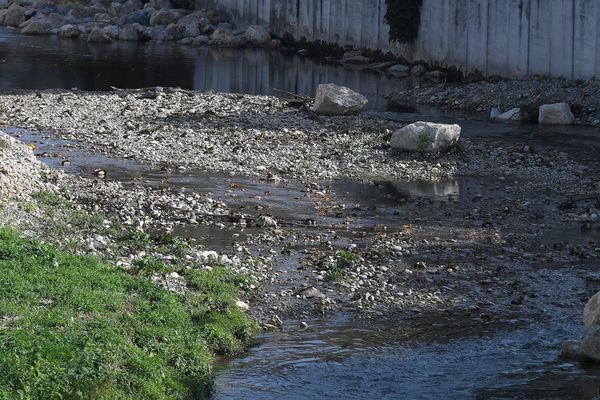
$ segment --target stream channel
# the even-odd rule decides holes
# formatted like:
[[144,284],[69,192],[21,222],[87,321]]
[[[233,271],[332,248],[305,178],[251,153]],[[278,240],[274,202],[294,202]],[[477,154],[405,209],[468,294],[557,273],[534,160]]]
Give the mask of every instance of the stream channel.
[[[590,364],[561,360],[558,355],[561,341],[583,335],[580,319],[581,305],[563,308],[551,321],[530,320],[525,324],[509,321],[465,329],[459,322],[416,317],[409,323],[361,321],[347,312],[306,320],[309,328],[301,328],[297,320],[284,321],[283,330],[259,336],[257,345],[239,358],[219,361],[213,399],[469,399],[597,399],[600,386],[600,368]],[[558,146],[568,137],[573,147],[585,148],[580,157],[600,158],[598,129],[574,128],[546,130],[528,126],[489,123],[484,116],[446,113],[425,107],[397,107],[388,103],[383,96],[415,84],[409,80],[400,80],[371,71],[348,68],[296,55],[267,50],[190,48],[173,44],[142,44],[116,43],[104,46],[90,46],[78,40],[60,40],[55,37],[26,37],[3,29],[0,33],[0,89],[78,88],[82,90],[110,90],[111,86],[122,88],[177,86],[188,89],[272,95],[274,87],[291,92],[311,94],[319,82],[333,82],[350,87],[366,95],[370,101],[367,112],[385,118],[407,121],[422,119],[459,122],[466,137],[492,137],[510,142],[534,143],[538,146]],[[28,143],[36,143],[39,152],[66,153],[72,164],[63,167],[57,158],[41,158],[45,163],[70,173],[89,176],[95,168],[110,170],[110,178],[130,184],[182,186],[201,192],[209,192],[231,205],[252,206],[252,195],[269,192],[270,213],[288,219],[312,218],[315,214],[309,202],[298,200],[303,185],[293,182],[269,183],[242,176],[195,171],[175,172],[166,182],[155,166],[140,165],[130,160],[118,160],[95,154],[46,134],[26,133],[19,138]],[[445,182],[380,182],[376,185],[350,181],[328,182],[337,193],[343,193],[347,199],[375,207],[359,215],[356,225],[395,224],[394,207],[401,197],[421,197],[459,207],[481,189],[481,178],[461,177]],[[197,237],[212,249],[229,246],[230,234],[217,230],[203,231],[181,228],[180,234]],[[575,275],[547,291],[592,290],[584,280]],[[243,199],[231,197],[228,183],[234,180],[247,188]]]

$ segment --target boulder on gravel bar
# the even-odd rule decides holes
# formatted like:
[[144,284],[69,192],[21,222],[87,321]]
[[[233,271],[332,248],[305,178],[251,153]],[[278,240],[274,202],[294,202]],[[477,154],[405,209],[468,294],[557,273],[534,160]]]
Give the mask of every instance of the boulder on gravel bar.
[[446,151],[457,143],[460,137],[461,127],[456,124],[443,124],[419,121],[408,125],[395,132],[392,136],[390,146],[396,149],[408,151],[414,151],[434,153]]
[[95,29],[91,31],[87,39],[88,43],[108,43],[112,41],[112,40],[102,29],[96,28]]
[[521,119],[521,113],[520,108],[516,107],[518,108],[513,108],[505,112],[498,115],[494,118],[494,120],[503,122],[506,121],[520,121]]
[[21,34],[34,35],[44,35],[49,33],[52,27],[48,21],[44,20],[33,20],[21,29]]
[[600,325],[600,291],[591,297],[586,304],[583,314],[583,321],[586,328],[588,328],[593,325]]
[[554,125],[569,125],[574,123],[574,116],[568,104],[566,103],[557,103],[553,104],[546,104],[539,107],[539,124]]
[[336,85],[332,83],[320,84],[317,89],[313,111],[319,114],[340,115],[356,114],[367,105],[368,101],[366,97],[346,87]]

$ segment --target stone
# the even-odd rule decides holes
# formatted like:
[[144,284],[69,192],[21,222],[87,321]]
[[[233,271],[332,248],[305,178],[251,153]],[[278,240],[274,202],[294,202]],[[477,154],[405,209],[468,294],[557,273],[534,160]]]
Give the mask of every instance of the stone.
[[252,25],[247,28],[245,32],[245,36],[246,40],[252,44],[257,45],[264,45],[269,44],[270,40],[271,40],[271,36],[268,30],[261,26],[257,25]]
[[80,36],[82,32],[78,27],[71,24],[66,24],[68,25],[64,25],[60,28],[58,33],[59,37],[66,38],[76,38]]
[[137,29],[132,25],[128,25],[124,26],[119,35],[119,40],[124,41],[138,41],[139,39],[139,33]]
[[372,60],[367,57],[364,56],[360,51],[353,50],[345,52],[341,60],[342,63],[358,65],[359,64],[366,64],[370,62]]
[[94,28],[90,33],[87,40],[88,43],[110,43],[112,40],[104,31],[98,28]]
[[170,40],[177,40],[181,39],[186,36],[185,35],[186,31],[186,27],[178,24],[173,23],[168,25],[165,29],[166,32]]
[[563,342],[561,346],[561,356],[567,358],[578,359],[583,358],[584,354],[581,349],[581,342],[574,340],[568,340]]
[[494,118],[494,120],[499,121],[520,121],[521,117],[520,108],[516,107],[518,108],[513,108],[505,112],[498,115]]
[[248,311],[250,308],[250,306],[246,303],[240,300],[236,300],[235,305],[240,309],[244,311]]
[[164,27],[160,26],[154,26],[150,28],[147,28],[146,34],[151,40],[160,41],[164,41],[168,39],[168,35]]
[[387,69],[387,72],[397,76],[409,76],[411,70],[408,66],[400,64],[397,64]]
[[101,29],[110,39],[117,40],[119,37],[122,29],[119,27],[115,25],[109,25]]
[[216,29],[210,37],[209,44],[217,46],[232,47],[236,46],[240,46],[244,44],[244,39],[233,34],[230,30],[220,28]]
[[400,150],[425,152],[434,153],[446,151],[456,144],[460,138],[461,128],[458,124],[443,124],[419,121],[408,125],[393,133],[390,144],[391,147]]
[[558,125],[569,125],[574,123],[575,119],[573,114],[568,104],[564,103],[556,103],[554,104],[547,104],[539,106],[539,124]]
[[20,30],[22,34],[33,35],[41,35],[48,34],[51,29],[51,25],[48,21],[42,20],[33,20]]
[[582,354],[586,357],[595,361],[600,361],[600,325],[591,325],[588,329],[584,338],[581,343],[580,347]]
[[5,15],[4,22],[6,26],[18,27],[22,23],[25,21],[25,9],[19,5],[14,2],[8,9]]
[[447,78],[447,74],[444,72],[437,70],[435,71],[430,71],[425,73],[424,75],[425,79],[434,83],[441,83],[445,82]]
[[195,46],[201,46],[209,43],[209,37],[205,35],[200,35],[192,39],[192,41],[191,44]]
[[185,38],[193,38],[198,36],[201,32],[199,25],[200,24],[194,23],[190,23],[183,25],[185,24],[177,23],[180,25],[185,27],[184,34]]
[[415,64],[410,70],[411,75],[419,77],[419,76],[423,76],[427,71],[427,67],[423,64]]
[[178,16],[174,11],[162,9],[157,11],[152,14],[149,21],[151,25],[155,26],[156,25],[168,25],[172,23],[176,22]]
[[258,227],[271,228],[276,228],[277,226],[277,221],[273,218],[269,216],[264,215],[260,215],[256,220],[256,224]]
[[313,107],[313,111],[320,114],[339,115],[356,114],[368,104],[368,99],[363,95],[348,88],[331,83],[328,84],[320,84],[317,89],[315,100]]
[[586,304],[584,309],[583,316],[583,321],[586,328],[588,328],[594,325],[600,325],[600,291],[591,297]]
[[314,287],[310,287],[302,291],[302,295],[308,299],[325,299],[326,297],[320,290]]
[[105,13],[98,13],[94,15],[93,21],[97,23],[103,23],[107,24],[111,22],[111,18],[109,14]]
[[150,17],[151,14],[146,10],[139,10],[128,14],[118,19],[118,24],[123,26],[129,24],[139,24],[144,26],[149,25]]

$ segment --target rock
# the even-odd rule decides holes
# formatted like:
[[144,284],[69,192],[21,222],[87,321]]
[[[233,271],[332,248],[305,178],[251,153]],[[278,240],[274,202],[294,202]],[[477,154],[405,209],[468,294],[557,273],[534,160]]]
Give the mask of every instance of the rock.
[[129,24],[139,24],[143,26],[149,25],[150,18],[151,14],[146,10],[139,10],[128,14],[118,19],[118,24],[122,26]]
[[427,67],[425,65],[421,64],[415,64],[410,70],[411,75],[419,77],[419,76],[423,76],[427,71]]
[[124,26],[119,35],[119,40],[126,41],[138,41],[139,39],[139,33],[137,29],[132,25],[128,25]]
[[581,349],[581,342],[573,340],[568,340],[563,342],[561,346],[561,356],[567,358],[572,358],[576,359],[583,358],[584,354]]
[[0,0],[0,9],[5,9],[9,7],[11,3],[11,1],[9,0]]
[[582,340],[580,348],[582,353],[587,357],[595,361],[600,361],[600,325],[593,325],[589,327],[583,340]]
[[387,72],[392,74],[398,76],[404,77],[409,75],[411,70],[408,66],[400,64],[397,64],[387,69]]
[[48,34],[51,28],[51,24],[47,21],[43,20],[33,20],[26,25],[21,31],[22,34],[35,35],[41,35]]
[[264,215],[260,215],[256,220],[256,224],[258,227],[271,228],[276,228],[277,226],[277,221],[273,218],[269,216]]
[[396,149],[410,151],[428,152],[433,153],[446,151],[457,143],[460,137],[461,127],[455,124],[450,125],[419,121],[406,126],[395,132],[392,136],[390,146]]
[[164,27],[160,26],[154,26],[150,28],[147,28],[146,35],[152,40],[160,41],[164,41],[168,39],[168,35]]
[[437,70],[435,71],[430,71],[425,73],[424,75],[425,79],[434,83],[441,83],[445,82],[447,78],[447,74],[444,72]]
[[539,124],[560,125],[569,125],[574,123],[574,116],[568,104],[564,103],[557,103],[553,104],[547,104],[539,106]]
[[344,115],[357,113],[365,107],[368,102],[367,98],[361,94],[354,91],[348,88],[331,83],[327,84],[320,84],[317,89],[315,102],[312,108],[314,112],[321,114],[325,114]]
[[521,117],[520,108],[516,107],[518,108],[513,108],[505,112],[498,115],[494,118],[494,120],[499,121],[520,121]]
[[109,14],[105,13],[98,13],[94,15],[93,21],[97,23],[105,24],[109,24],[111,21],[111,17]]
[[115,25],[109,25],[101,29],[110,39],[117,40],[119,37],[121,32],[121,28]]
[[314,298],[315,299],[325,299],[326,297],[321,291],[314,287],[310,287],[302,291],[302,295],[308,299]]
[[75,38],[80,36],[82,32],[81,31],[78,27],[71,24],[69,24],[62,26],[59,30],[58,35],[63,38]]
[[18,27],[22,23],[25,21],[25,9],[19,5],[14,2],[8,9],[5,15],[4,22],[6,26]]
[[217,46],[222,46],[229,47],[240,46],[244,43],[244,39],[240,37],[234,35],[230,30],[220,28],[215,30],[213,34],[210,37],[209,44]]
[[345,52],[341,60],[342,63],[359,65],[357,64],[366,64],[370,62],[372,60],[367,57],[364,56],[360,51],[352,50],[350,51]]
[[104,31],[98,28],[94,28],[90,33],[87,40],[88,43],[110,43],[112,40]]
[[583,314],[583,321],[586,328],[588,328],[594,325],[600,325],[600,291],[591,297],[586,304]]
[[181,39],[186,36],[185,35],[186,31],[186,27],[182,25],[172,23],[167,26],[165,30],[170,40],[177,40]]
[[195,23],[190,23],[185,25],[180,23],[177,23],[180,25],[185,27],[184,34],[185,38],[192,38],[196,37],[200,35],[201,31],[199,27],[199,24]]
[[200,35],[192,39],[191,45],[197,46],[201,46],[209,43],[209,37],[205,35]]
[[238,300],[236,300],[235,305],[239,308],[244,311],[248,311],[250,308],[250,306],[246,303],[242,301]]
[[152,14],[149,21],[150,25],[168,25],[172,23],[176,22],[178,16],[175,12],[166,9],[162,9],[157,11]]
[[251,25],[246,29],[245,33],[245,37],[247,41],[255,45],[265,45],[269,43],[271,39],[271,36],[268,30],[261,26],[257,25]]

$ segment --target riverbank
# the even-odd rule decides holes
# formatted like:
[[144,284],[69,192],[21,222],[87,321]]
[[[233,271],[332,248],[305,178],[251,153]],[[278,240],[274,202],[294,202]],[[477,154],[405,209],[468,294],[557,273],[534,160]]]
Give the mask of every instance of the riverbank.
[[540,77],[530,77],[526,78],[488,81],[484,80],[473,83],[459,83],[417,87],[390,96],[391,100],[399,104],[421,104],[432,105],[452,110],[463,110],[480,112],[489,115],[492,108],[497,107],[503,112],[522,106],[525,119],[528,115],[535,120],[527,122],[536,122],[535,114],[539,105],[564,102],[569,104],[575,117],[575,123],[579,125],[600,126],[600,81],[595,80],[583,81],[571,81],[563,79],[552,79]]
[[[285,320],[309,321],[311,316],[349,310],[357,317],[409,321],[412,315],[466,321],[475,329],[486,324],[550,319],[569,310],[580,312],[581,306],[597,288],[598,277],[593,268],[600,256],[599,227],[597,158],[526,139],[462,139],[459,148],[439,156],[395,152],[389,148],[390,134],[404,124],[363,116],[323,117],[274,97],[194,92],[168,88],[98,92],[55,90],[6,92],[0,99],[1,128],[36,145],[36,150],[17,144],[11,137],[3,136],[8,147],[18,149],[20,156],[6,159],[6,164],[22,165],[17,175],[25,197],[6,202],[0,213],[2,223],[16,225],[31,237],[40,237],[78,255],[93,253],[123,272],[142,275],[151,282],[179,296],[194,293],[194,271],[218,273],[224,266],[241,291],[228,300],[269,330],[280,330]],[[61,169],[82,162],[83,176],[74,177],[43,166],[32,155]],[[556,299],[560,282],[573,284],[577,289]],[[128,168],[137,179],[124,179]],[[122,160],[113,171],[110,160]]]

